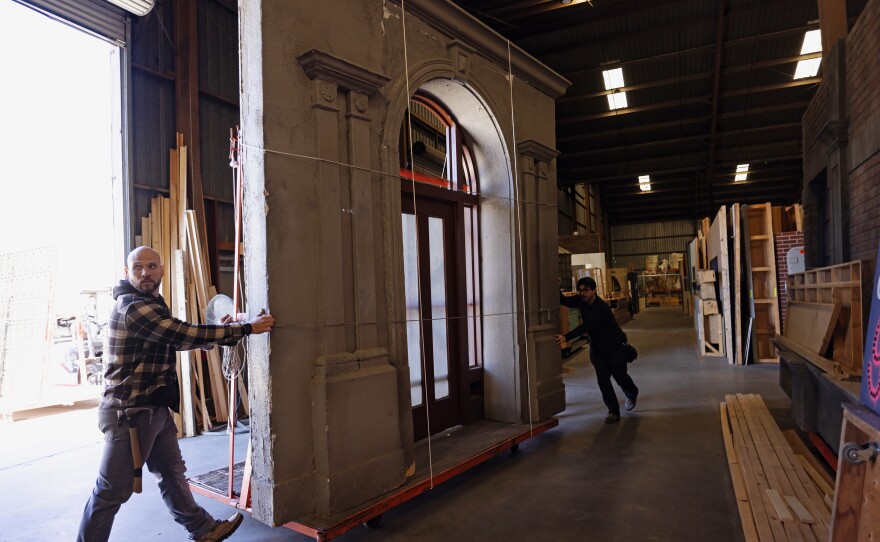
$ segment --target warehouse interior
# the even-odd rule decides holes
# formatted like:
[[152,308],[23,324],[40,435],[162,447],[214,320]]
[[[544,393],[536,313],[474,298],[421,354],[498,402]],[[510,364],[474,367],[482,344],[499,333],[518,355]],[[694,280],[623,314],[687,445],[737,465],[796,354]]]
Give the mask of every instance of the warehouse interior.
[[[88,244],[100,237],[110,257],[70,252],[72,233],[59,226],[55,244],[24,234],[1,250],[0,377],[0,486],[22,487],[22,499],[7,508],[3,541],[73,537],[97,467],[102,437],[93,424],[101,383],[103,320],[123,256],[138,245],[156,248],[166,266],[162,292],[175,317],[212,324],[223,297],[232,313],[271,310],[277,327],[237,347],[177,354],[182,402],[177,430],[196,500],[219,518],[240,509],[247,516],[235,540],[583,539],[730,540],[871,540],[877,533],[880,423],[878,244],[880,240],[880,0],[372,0],[346,0],[330,8],[275,0],[6,0],[5,12],[43,26],[21,26],[51,54],[56,32],[74,32],[100,47],[102,72],[58,73],[80,91],[100,95],[105,107],[95,136],[83,135],[103,156],[95,185],[35,166],[13,170],[23,187],[18,198],[72,202],[71,185],[90,195],[88,220],[68,217]],[[556,301],[589,276],[640,356],[628,368],[641,390],[636,408],[609,425],[583,337],[559,347],[553,336],[578,326],[578,314]],[[121,508],[111,539],[177,539],[182,535],[146,475],[144,491]],[[4,148],[39,148],[76,170],[63,142],[35,133]],[[29,85],[22,69],[14,103],[52,99]],[[66,103],[45,125],[54,134],[82,122],[61,116]],[[52,519],[32,520],[25,503],[45,501]],[[70,261],[93,281],[70,286]],[[48,225],[59,212],[46,205],[36,222]],[[60,310],[62,291],[84,306]],[[33,56],[34,71],[61,71]]]

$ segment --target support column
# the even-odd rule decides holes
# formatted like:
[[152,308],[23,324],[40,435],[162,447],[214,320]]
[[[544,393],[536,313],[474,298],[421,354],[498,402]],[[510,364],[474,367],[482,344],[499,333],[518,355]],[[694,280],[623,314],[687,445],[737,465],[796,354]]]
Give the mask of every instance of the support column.
[[352,168],[350,174],[351,212],[353,271],[353,277],[355,296],[355,343],[357,349],[369,348],[379,344],[377,325],[377,287],[375,258],[377,243],[373,234],[373,210],[375,203],[373,197],[374,174],[365,170],[370,168],[370,119],[367,115],[368,101],[366,94],[353,91],[347,94],[348,142]]
[[528,364],[522,364],[524,381],[521,387],[524,400],[523,409],[525,421],[537,421],[544,420],[565,409],[565,393],[562,378],[562,361],[560,351],[553,337],[559,328],[557,322],[558,310],[548,314],[547,307],[558,307],[558,291],[556,283],[557,260],[555,256],[558,236],[554,206],[547,205],[548,194],[556,194],[549,180],[550,162],[558,155],[558,151],[533,140],[519,142],[520,162],[523,166],[520,198],[522,246],[525,274],[522,285],[526,293],[526,346],[528,350]]

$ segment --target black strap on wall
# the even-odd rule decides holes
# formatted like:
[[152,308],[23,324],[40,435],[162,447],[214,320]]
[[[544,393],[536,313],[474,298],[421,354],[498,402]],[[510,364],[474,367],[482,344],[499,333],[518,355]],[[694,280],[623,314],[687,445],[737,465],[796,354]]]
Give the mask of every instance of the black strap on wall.
[[50,17],[96,36],[120,47],[125,47],[126,27],[126,11],[104,0],[13,0],[19,3],[42,13]]

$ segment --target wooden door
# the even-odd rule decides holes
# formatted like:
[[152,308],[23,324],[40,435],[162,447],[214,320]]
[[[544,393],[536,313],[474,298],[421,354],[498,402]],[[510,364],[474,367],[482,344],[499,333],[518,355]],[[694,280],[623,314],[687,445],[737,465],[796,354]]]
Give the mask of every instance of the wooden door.
[[460,423],[462,410],[460,384],[462,377],[462,339],[458,323],[460,286],[457,282],[458,254],[456,239],[456,208],[455,203],[419,197],[414,203],[412,194],[404,193],[402,200],[402,213],[407,342],[413,412],[414,438],[419,440]]

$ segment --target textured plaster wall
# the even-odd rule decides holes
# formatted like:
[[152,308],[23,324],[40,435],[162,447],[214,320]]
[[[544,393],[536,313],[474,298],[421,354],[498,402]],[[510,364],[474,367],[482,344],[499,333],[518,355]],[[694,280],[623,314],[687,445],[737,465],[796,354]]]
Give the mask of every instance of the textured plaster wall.
[[[551,342],[557,316],[554,101],[568,83],[514,49],[511,54],[515,74],[511,88],[503,41],[444,2],[421,0],[401,4],[371,0],[344,0],[318,7],[311,1],[243,0],[240,5],[242,123],[244,143],[246,273],[250,305],[269,307],[278,322],[270,338],[255,338],[250,353],[255,517],[274,526],[315,512],[330,513],[377,494],[363,494],[362,482],[387,488],[401,482],[414,466],[403,307],[398,134],[409,98],[419,87],[439,98],[472,136],[481,183],[482,252],[486,417],[509,423],[545,418],[565,408],[559,352]],[[361,476],[379,457],[385,473],[378,481]],[[366,405],[379,414],[365,420],[356,410]],[[361,440],[356,446],[344,438],[348,434]],[[345,401],[355,390],[361,401]],[[514,195],[524,202],[516,209]]]

